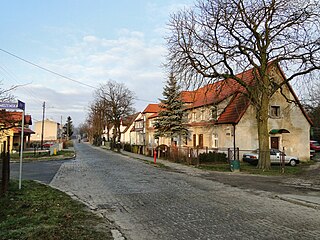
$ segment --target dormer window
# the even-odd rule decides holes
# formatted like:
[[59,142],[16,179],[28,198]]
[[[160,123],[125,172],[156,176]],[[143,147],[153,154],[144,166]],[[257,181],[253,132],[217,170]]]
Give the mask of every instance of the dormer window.
[[270,109],[270,116],[273,118],[280,118],[280,106],[271,106]]
[[203,110],[201,110],[201,121],[205,120],[205,111]]
[[196,112],[193,112],[192,115],[192,121],[195,122],[196,120]]
[[213,106],[211,110],[211,116],[213,120],[217,120],[218,115],[217,112],[217,107],[215,106]]

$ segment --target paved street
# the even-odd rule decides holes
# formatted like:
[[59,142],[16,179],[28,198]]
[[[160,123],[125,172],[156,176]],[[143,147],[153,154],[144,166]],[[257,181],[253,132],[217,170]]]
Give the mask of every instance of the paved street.
[[[65,162],[65,160],[56,160],[51,161],[41,161],[27,162],[23,163],[22,174],[22,178],[25,179],[36,180],[46,184],[49,184],[59,169],[61,165]],[[20,163],[16,162],[10,164],[10,174],[11,178],[16,179],[20,178],[19,177],[19,164]],[[71,160],[66,160],[66,161],[70,161]]]
[[114,153],[82,143],[74,145],[78,154],[75,161],[65,162],[51,183],[55,187],[65,191],[83,201],[115,223],[127,239],[281,239],[320,239],[320,217],[319,210],[295,204],[275,198],[264,192],[259,193],[237,188],[192,174],[185,174],[154,167],[132,158]]

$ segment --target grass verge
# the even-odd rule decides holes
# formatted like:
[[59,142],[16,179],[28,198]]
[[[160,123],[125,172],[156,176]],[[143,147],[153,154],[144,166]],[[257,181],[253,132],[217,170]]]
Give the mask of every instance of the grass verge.
[[[55,160],[72,158],[75,154],[75,151],[65,150],[58,151],[56,155],[50,155],[49,153],[49,149],[48,151],[44,151],[35,153],[31,152],[24,152],[23,155],[23,161],[28,161],[47,160]],[[17,153],[13,153],[15,154],[11,154],[10,157],[13,160],[19,160],[20,158],[19,154]]]
[[32,181],[23,181],[21,190],[18,189],[18,182],[11,180],[8,193],[0,198],[0,239],[6,240],[13,239],[47,240],[74,239],[113,239],[108,224],[108,222],[88,211],[84,205],[72,199],[64,193],[45,185]]
[[[240,165],[240,171],[243,173],[262,175],[276,176],[285,175],[297,175],[302,173],[311,163],[302,163],[294,167],[293,167],[286,165],[284,169],[284,173],[282,173],[282,168],[278,165],[272,165],[270,170],[266,170],[264,171],[260,169],[253,165],[251,165],[247,163],[241,162]],[[207,170],[225,172],[230,172],[230,165],[227,163],[209,163],[205,164],[201,164],[198,168]]]

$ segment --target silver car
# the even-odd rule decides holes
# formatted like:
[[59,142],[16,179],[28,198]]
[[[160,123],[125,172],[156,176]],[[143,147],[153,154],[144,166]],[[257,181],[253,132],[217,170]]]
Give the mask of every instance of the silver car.
[[[258,159],[259,155],[258,151],[250,153],[245,153],[243,156],[243,161],[248,163],[256,165],[258,163]],[[281,162],[281,152],[277,149],[270,149],[270,159],[272,164],[280,164]],[[285,164],[288,164],[292,166],[296,166],[300,162],[298,157],[293,156],[289,156],[284,154],[284,158]]]

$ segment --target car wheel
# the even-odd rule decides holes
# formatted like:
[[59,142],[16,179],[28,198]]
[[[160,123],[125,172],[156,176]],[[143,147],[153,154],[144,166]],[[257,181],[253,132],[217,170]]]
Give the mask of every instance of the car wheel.
[[292,160],[291,159],[289,163],[291,167],[292,165],[293,167],[297,165],[296,161],[293,159]]

